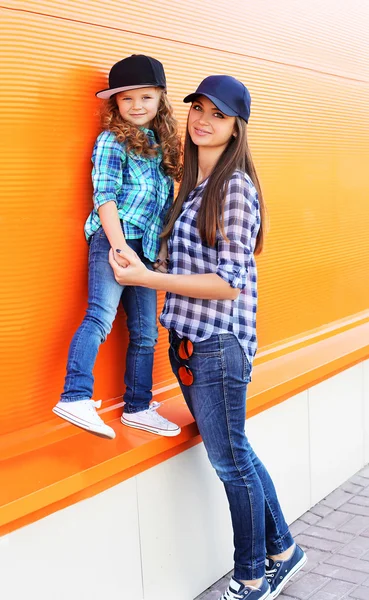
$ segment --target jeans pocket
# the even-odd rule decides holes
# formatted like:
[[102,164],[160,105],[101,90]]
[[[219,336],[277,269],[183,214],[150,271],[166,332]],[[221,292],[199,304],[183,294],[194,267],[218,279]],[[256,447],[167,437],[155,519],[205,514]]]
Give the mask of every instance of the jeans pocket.
[[103,227],[101,226],[96,232],[94,235],[96,236],[96,239],[100,239],[105,238],[107,237]]
[[221,358],[222,354],[222,350],[206,351],[200,351],[196,348],[193,353],[192,355],[193,357],[204,358]]
[[243,380],[244,382],[249,383],[251,379],[251,366],[249,361],[244,351],[242,349],[243,361]]

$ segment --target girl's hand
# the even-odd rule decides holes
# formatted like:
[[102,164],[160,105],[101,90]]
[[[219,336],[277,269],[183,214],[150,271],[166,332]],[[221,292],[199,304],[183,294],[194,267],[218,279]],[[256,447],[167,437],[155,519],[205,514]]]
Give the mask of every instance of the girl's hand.
[[[129,246],[125,243],[124,245],[121,245],[122,249],[116,249],[116,256],[120,256],[119,265],[124,268],[128,266],[130,262],[129,258],[133,258],[137,255],[135,251]],[[122,257],[124,256],[125,258]]]
[[109,262],[113,270],[116,281],[121,285],[143,285],[148,270],[139,258],[137,254],[131,249],[127,253],[125,249],[118,253],[112,249],[110,249],[109,256]]
[[153,268],[158,271],[163,273],[167,273],[168,271],[168,264],[169,262],[168,257],[168,253],[167,244],[166,240],[162,240],[160,249],[158,255],[157,259],[153,265]]
[[159,255],[158,257],[154,264],[153,265],[154,270],[164,273],[167,273],[168,271],[168,266],[169,262],[168,258],[161,258]]

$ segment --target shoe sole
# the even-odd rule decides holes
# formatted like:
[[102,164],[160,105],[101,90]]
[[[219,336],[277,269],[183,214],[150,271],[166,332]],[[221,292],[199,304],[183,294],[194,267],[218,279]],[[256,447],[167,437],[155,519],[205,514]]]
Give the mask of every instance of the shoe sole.
[[88,423],[78,420],[78,418],[71,414],[62,410],[57,407],[52,408],[52,412],[64,420],[84,430],[103,438],[108,439],[114,439],[116,436],[115,432],[112,428],[108,428],[112,430],[108,432],[100,429],[94,428]]
[[270,590],[271,589],[267,590],[263,596],[258,599],[260,600],[264,600],[271,598],[270,594]]
[[137,429],[143,430],[150,433],[167,437],[175,437],[181,433],[181,428],[174,430],[163,430],[146,426],[145,425],[125,420],[124,417],[121,417],[121,424]]
[[273,592],[272,590],[269,596],[270,600],[274,600],[282,591],[285,586],[302,568],[307,562],[307,557],[305,553],[304,555],[301,559],[295,566],[293,569],[285,578]]

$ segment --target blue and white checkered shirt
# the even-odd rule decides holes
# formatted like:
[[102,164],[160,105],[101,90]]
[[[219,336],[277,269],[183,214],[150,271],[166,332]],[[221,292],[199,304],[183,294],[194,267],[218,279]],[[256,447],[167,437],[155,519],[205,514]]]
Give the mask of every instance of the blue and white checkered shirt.
[[216,273],[234,288],[239,288],[241,292],[236,300],[210,300],[196,299],[171,293],[167,293],[160,321],[165,328],[175,330],[180,337],[187,337],[194,342],[206,340],[213,334],[232,333],[237,337],[251,365],[257,348],[256,327],[257,295],[257,273],[254,255],[256,239],[260,224],[260,209],[257,191],[249,176],[242,172],[236,170],[229,183],[224,212],[224,230],[230,242],[226,242],[218,230],[216,244],[213,248],[202,242],[196,225],[198,212],[206,180],[191,192],[183,205],[182,211],[175,224],[168,245],[170,262],[169,273],[182,274]]
[[[162,230],[165,216],[173,200],[173,180],[162,171],[162,154],[159,147],[156,157],[144,157],[131,152],[127,152],[124,144],[118,142],[114,134],[109,131],[104,131],[97,137],[92,156],[93,168],[92,172],[94,209],[90,214],[85,224],[85,234],[87,241],[102,226],[97,209],[105,203],[111,201],[116,203],[119,216],[123,223],[123,229],[126,239],[135,239],[142,238],[142,245],[145,256],[152,262],[156,260],[160,245],[159,236]],[[153,145],[155,142],[155,136],[152,130],[142,128]]]

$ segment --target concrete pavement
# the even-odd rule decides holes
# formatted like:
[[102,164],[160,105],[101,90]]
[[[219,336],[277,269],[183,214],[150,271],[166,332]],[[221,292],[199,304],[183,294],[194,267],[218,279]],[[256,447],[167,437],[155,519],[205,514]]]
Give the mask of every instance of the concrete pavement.
[[[351,478],[292,524],[291,530],[296,540],[308,554],[308,561],[305,567],[286,587],[278,598],[282,600],[369,600],[369,465]],[[231,572],[199,596],[194,600],[217,600],[227,586]]]

